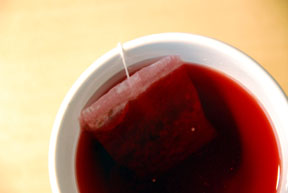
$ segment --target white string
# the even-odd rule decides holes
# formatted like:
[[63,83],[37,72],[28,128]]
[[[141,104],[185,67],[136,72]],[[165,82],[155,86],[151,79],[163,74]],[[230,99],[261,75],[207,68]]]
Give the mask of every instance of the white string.
[[122,63],[124,67],[126,74],[128,80],[130,77],[128,70],[126,61],[125,52],[121,43],[120,41],[118,44],[118,46],[119,50],[122,61]]

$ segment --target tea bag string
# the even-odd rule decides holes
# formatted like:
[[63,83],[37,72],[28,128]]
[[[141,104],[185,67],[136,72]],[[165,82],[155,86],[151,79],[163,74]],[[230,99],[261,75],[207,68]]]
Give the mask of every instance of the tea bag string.
[[127,66],[127,59],[126,61],[125,51],[121,42],[119,42],[118,45],[119,50],[122,61],[122,63],[124,67],[127,78],[128,80],[130,77]]

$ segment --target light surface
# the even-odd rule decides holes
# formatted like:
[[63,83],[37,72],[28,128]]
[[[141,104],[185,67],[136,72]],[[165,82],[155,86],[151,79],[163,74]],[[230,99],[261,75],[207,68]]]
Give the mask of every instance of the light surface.
[[27,192],[32,193],[46,193],[51,192],[48,175],[48,147],[51,130],[56,114],[65,95],[74,82],[85,69],[97,58],[112,48],[116,47],[118,42],[123,42],[148,34],[164,32],[184,32],[200,34],[215,38],[235,46],[249,55],[257,61],[276,79],[287,94],[288,88],[288,2],[284,0],[220,0],[216,1],[186,0],[169,1],[165,0],[154,1],[150,0],[143,1],[127,0],[26,0],[0,0],[0,144],[0,192],[11,193]]

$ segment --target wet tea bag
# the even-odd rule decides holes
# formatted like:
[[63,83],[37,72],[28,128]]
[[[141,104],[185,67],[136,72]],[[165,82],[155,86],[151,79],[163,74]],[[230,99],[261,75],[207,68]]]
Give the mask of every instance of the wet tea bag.
[[93,133],[95,137],[118,164],[129,169],[139,176],[157,175],[176,165],[189,156],[197,151],[212,140],[216,134],[214,129],[204,115],[198,95],[194,86],[186,72],[185,67],[178,56],[167,56],[152,64],[139,70],[127,79],[121,82],[112,88],[94,103],[82,111],[80,118],[81,127],[84,129]]

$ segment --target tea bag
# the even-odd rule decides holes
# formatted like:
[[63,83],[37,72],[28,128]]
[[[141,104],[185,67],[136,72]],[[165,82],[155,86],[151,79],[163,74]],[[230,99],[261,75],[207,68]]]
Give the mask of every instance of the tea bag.
[[98,100],[90,106],[82,111],[80,118],[81,127],[86,130],[92,132],[95,137],[118,164],[131,170],[137,175],[141,177],[149,175],[158,175],[172,167],[200,149],[212,140],[216,134],[215,130],[211,125],[204,115],[198,95],[194,86],[186,72],[185,67],[178,56],[168,56],[161,59],[155,63],[141,69],[125,80],[112,88]]

